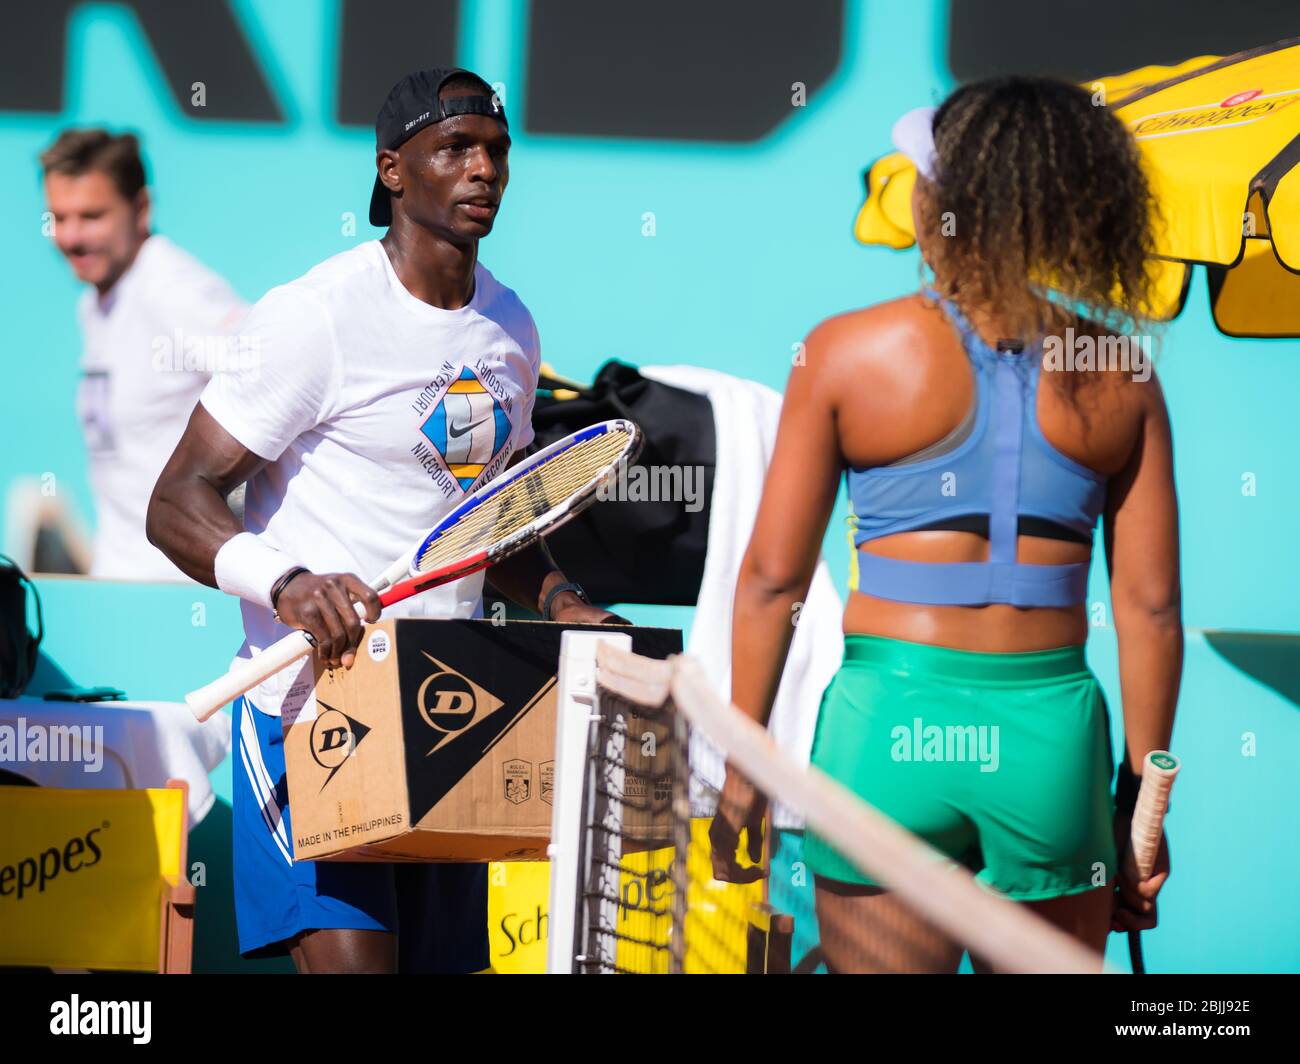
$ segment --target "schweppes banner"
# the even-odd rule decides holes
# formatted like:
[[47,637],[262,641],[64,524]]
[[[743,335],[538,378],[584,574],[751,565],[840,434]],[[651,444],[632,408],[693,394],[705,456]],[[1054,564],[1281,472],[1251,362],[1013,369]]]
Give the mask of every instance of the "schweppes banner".
[[546,969],[550,867],[549,862],[492,862],[489,866],[488,906],[490,965],[492,971],[499,974],[543,974]]
[[[1177,316],[1185,303],[1191,265],[1206,265],[1214,322],[1230,336],[1300,337],[1300,37],[1226,56],[1202,56],[1172,67],[1152,66],[1083,83],[1086,90],[1099,93],[1129,128],[1139,144],[1159,213],[1155,244],[1162,261],[1153,315],[1164,320]],[[869,170],[867,197],[854,226],[860,242],[905,249],[915,243],[910,198],[916,174],[911,162],[898,152],[879,159]]]
[[[746,958],[746,927],[756,906],[764,900],[762,882],[740,885],[713,881],[707,819],[692,819],[687,876],[689,898],[686,917],[684,970],[688,973],[744,973]],[[489,874],[489,930],[491,970],[500,974],[540,974],[546,970],[550,865],[544,862],[491,863]],[[672,880],[668,874],[675,852],[670,848],[627,855],[623,859],[617,929],[620,937],[615,962],[619,970],[644,974],[667,974],[670,960],[664,948],[669,941]],[[647,911],[651,906],[666,915],[656,916]],[[655,870],[666,874],[660,879],[648,875]],[[654,897],[644,897],[646,890],[654,891]]]
[[69,790],[0,786],[0,964],[144,971],[158,969],[160,911],[163,879],[178,880],[185,793],[181,789],[121,790]]

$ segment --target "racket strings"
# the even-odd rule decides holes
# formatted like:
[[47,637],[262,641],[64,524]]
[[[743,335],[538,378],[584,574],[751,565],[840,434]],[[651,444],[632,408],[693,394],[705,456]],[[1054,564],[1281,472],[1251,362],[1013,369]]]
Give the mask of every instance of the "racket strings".
[[544,514],[569,499],[614,465],[632,444],[632,434],[622,429],[607,432],[572,446],[515,478],[431,542],[416,561],[416,572],[424,573],[458,561],[505,539],[526,528]]

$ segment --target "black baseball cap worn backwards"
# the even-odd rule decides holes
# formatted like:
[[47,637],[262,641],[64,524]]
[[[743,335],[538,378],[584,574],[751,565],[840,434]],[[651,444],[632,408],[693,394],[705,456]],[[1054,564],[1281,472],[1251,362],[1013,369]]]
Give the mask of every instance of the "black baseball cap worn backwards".
[[[494,118],[508,127],[504,108],[489,84],[477,75],[461,68],[434,68],[415,72],[404,77],[392,88],[376,119],[376,151],[395,149],[427,126],[464,114],[478,114]],[[373,226],[386,227],[392,224],[390,193],[376,174],[369,211],[369,221]],[[473,95],[440,100],[439,93],[444,85],[455,76],[466,76],[478,80],[483,86],[484,96]]]

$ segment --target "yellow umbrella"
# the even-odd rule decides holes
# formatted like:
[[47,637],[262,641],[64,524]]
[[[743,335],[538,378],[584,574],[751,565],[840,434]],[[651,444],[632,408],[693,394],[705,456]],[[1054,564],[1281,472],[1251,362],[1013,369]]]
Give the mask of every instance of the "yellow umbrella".
[[[1192,264],[1206,265],[1214,318],[1219,329],[1230,336],[1300,337],[1300,37],[1226,56],[1201,56],[1172,67],[1152,66],[1084,84],[1090,92],[1104,92],[1108,105],[1128,125],[1140,145],[1149,181],[1163,220],[1154,235],[1161,260],[1153,314],[1164,321],[1178,314],[1184,305]],[[855,236],[862,242],[904,249],[915,242],[910,199],[917,171],[909,159],[896,151],[876,161],[867,174],[867,197],[855,224]]]

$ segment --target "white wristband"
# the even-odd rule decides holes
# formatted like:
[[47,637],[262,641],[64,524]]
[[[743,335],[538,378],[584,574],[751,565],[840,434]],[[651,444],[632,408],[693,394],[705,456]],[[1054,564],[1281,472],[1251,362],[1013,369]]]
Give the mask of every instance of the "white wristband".
[[214,559],[214,573],[218,587],[223,591],[267,608],[271,608],[270,594],[275,582],[297,564],[292,558],[265,544],[252,533],[244,532],[236,535],[222,545]]

